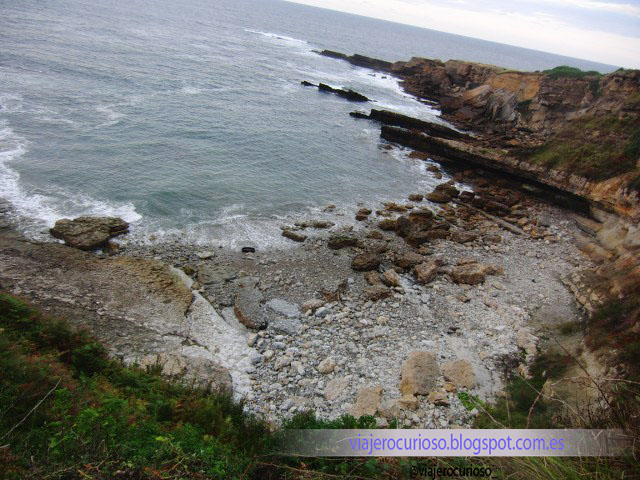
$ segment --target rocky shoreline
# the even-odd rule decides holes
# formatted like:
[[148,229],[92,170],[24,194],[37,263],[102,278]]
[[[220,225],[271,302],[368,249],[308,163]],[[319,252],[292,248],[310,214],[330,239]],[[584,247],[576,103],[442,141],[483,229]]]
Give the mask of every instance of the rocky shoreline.
[[[246,401],[246,408],[276,423],[302,410],[312,410],[322,417],[376,415],[379,427],[397,419],[403,427],[441,428],[470,426],[484,401],[496,401],[503,393],[505,377],[516,370],[526,377],[529,362],[552,341],[565,342],[570,353],[589,367],[589,375],[606,373],[581,345],[585,316],[609,297],[614,287],[621,296],[634,289],[634,253],[637,243],[636,203],[627,204],[627,214],[618,217],[628,192],[595,198],[593,185],[579,189],[535,168],[527,172],[520,162],[512,162],[505,142],[536,143],[541,139],[530,131],[512,136],[519,127],[506,112],[516,97],[480,88],[499,74],[494,67],[413,59],[401,65],[331,52],[321,54],[403,76],[406,90],[440,103],[449,119],[467,108],[467,118],[454,129],[383,111],[353,112],[353,117],[380,122],[385,149],[398,144],[413,147],[413,157],[453,163],[452,178],[429,192],[406,192],[407,202],[360,205],[352,225],[340,226],[325,217],[282,226],[282,235],[291,241],[291,249],[262,251],[258,244],[242,252],[209,245],[113,243],[109,238],[125,233],[128,225],[115,219],[79,219],[58,222],[51,233],[74,247],[29,241],[14,231],[6,219],[0,224],[0,287],[90,331],[124,362],[161,366],[165,374],[191,382],[229,390]],[[576,196],[594,220],[547,202],[563,191]],[[574,372],[573,380],[563,387],[565,395],[589,397],[582,372]],[[355,101],[366,101],[357,92],[323,89]],[[540,135],[560,121],[557,111],[541,124]],[[480,128],[468,133],[462,130],[481,117]],[[429,169],[434,178],[443,178],[443,172],[433,165]],[[327,206],[324,213],[340,215],[335,206]],[[500,114],[490,106],[502,98]],[[630,73],[621,82],[636,80]],[[541,183],[556,190],[540,190]]]
[[[377,415],[380,427],[397,417],[404,426],[427,427],[470,426],[478,409],[462,401],[468,396],[490,402],[501,394],[506,373],[518,368],[525,373],[543,332],[556,332],[559,325],[582,322],[571,293],[562,283],[578,268],[590,268],[592,263],[579,252],[571,239],[578,227],[566,212],[469,173],[468,183],[486,195],[507,194],[512,205],[475,207],[460,200],[434,204],[424,199],[435,192],[407,192],[408,203],[362,207],[354,227],[333,227],[330,222],[283,226],[305,234],[306,240],[287,250],[246,253],[199,245],[131,245],[97,255],[56,244],[38,244],[26,240],[10,230],[2,230],[0,285],[12,293],[24,296],[54,314],[68,316],[74,323],[93,332],[118,357],[145,365],[160,363],[168,375],[185,375],[188,380],[233,390],[237,398],[246,398],[246,408],[275,422],[309,408],[325,419],[348,413]],[[512,224],[502,219],[514,213],[520,217]]]

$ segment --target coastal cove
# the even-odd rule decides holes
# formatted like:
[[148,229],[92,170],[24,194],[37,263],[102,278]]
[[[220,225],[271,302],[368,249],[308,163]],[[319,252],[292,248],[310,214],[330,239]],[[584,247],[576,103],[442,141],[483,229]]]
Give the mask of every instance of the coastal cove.
[[[162,0],[152,7],[138,0],[88,6],[84,0],[48,4],[38,11],[30,1],[7,8],[5,40],[14,34],[15,45],[0,66],[0,145],[0,361],[7,372],[0,383],[0,428],[0,473],[53,478],[410,478],[416,465],[412,458],[290,458],[277,448],[280,434],[290,429],[619,429],[634,440],[638,438],[640,355],[640,72],[278,1],[187,0],[184,7]],[[522,459],[442,458],[445,466],[492,466],[497,478],[525,480],[548,478],[636,478],[638,449],[636,444],[619,457]],[[44,26],[29,40],[20,31],[24,22]]]

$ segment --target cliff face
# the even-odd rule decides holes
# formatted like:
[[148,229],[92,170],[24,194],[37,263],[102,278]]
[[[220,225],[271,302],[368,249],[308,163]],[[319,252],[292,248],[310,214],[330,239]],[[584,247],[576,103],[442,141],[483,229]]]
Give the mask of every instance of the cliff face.
[[443,61],[414,58],[407,62],[396,62],[391,70],[403,78],[403,85],[406,90],[419,97],[439,102],[447,118],[455,123],[466,125],[474,130],[492,131],[499,127],[514,134],[519,130],[535,134],[538,140],[550,135],[565,123],[581,116],[627,113],[637,116],[640,105],[640,71],[619,71],[602,77],[595,72],[578,72],[571,69],[557,69],[547,72],[516,72],[492,66],[455,60]]

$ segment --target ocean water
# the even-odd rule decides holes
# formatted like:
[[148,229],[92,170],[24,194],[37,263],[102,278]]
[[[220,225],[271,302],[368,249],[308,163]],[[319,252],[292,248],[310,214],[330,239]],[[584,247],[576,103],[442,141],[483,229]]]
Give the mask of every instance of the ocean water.
[[[47,239],[46,231],[57,219],[85,214],[121,216],[132,223],[132,241],[161,241],[167,237],[235,246],[248,242],[262,247],[287,245],[277,227],[300,217],[322,218],[322,206],[335,203],[348,222],[359,201],[375,207],[380,200],[400,200],[410,191],[424,191],[438,182],[426,171],[424,162],[409,159],[405,150],[384,150],[376,124],[348,117],[349,111],[382,107],[437,122],[439,113],[402,92],[396,79],[315,54],[312,50],[325,48],[395,60],[418,56],[467,59],[532,71],[564,64],[610,72],[615,67],[274,0],[94,1],[84,0],[0,1],[0,196],[12,202],[19,227],[29,236]],[[302,79],[357,90],[375,101],[360,105],[299,85]]]

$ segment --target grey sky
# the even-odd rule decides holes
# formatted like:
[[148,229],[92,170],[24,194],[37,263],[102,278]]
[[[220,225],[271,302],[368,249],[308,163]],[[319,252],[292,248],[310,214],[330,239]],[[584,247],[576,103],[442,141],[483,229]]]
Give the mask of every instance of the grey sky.
[[601,0],[513,0],[509,1],[493,0],[478,2],[470,0],[289,0],[295,2],[413,25],[479,38],[632,68],[640,68],[640,0],[615,1]]

